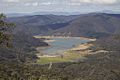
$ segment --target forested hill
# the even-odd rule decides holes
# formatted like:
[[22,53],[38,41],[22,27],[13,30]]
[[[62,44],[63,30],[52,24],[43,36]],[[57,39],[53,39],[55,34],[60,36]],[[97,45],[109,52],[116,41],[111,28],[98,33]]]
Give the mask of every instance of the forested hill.
[[93,37],[100,37],[107,36],[111,34],[120,34],[120,14],[113,14],[97,13],[93,13],[91,14],[87,14],[80,17],[76,19],[69,23],[66,27],[56,30],[52,32],[51,31],[51,35],[56,35],[71,36],[78,36]]
[[[44,40],[34,38],[32,35],[30,35],[26,34],[23,30],[23,32],[21,31],[17,31],[15,32],[14,28],[16,28],[16,24],[12,23],[6,22],[6,16],[4,14],[0,14],[0,62],[7,62],[5,61],[10,62],[8,61],[15,63],[13,62],[17,62],[19,60],[21,62],[26,62],[28,58],[29,59],[33,59],[34,57],[34,61],[36,57],[37,58],[34,52],[36,51],[36,47],[43,46],[48,46],[48,44],[44,42],[42,41]],[[32,53],[34,54],[29,54]]]
[[111,34],[119,34],[120,30],[120,22],[119,24],[120,18],[120,14],[114,14],[98,13],[89,13],[91,14],[77,15],[68,16],[48,15],[40,15],[26,16],[13,18],[9,18],[8,21],[13,22],[14,22],[18,25],[17,26],[15,30],[16,31],[22,31],[29,34],[34,35],[52,35],[69,36],[77,36],[90,37],[94,37],[107,36]]
[[13,22],[17,25],[15,29],[14,33],[20,31],[33,35],[44,34],[47,32],[55,30],[63,27],[69,24],[68,23],[68,22],[77,18],[79,16],[68,16],[58,15],[60,16],[56,15],[34,15],[32,16],[28,16],[18,17],[8,18],[7,21],[9,22]]

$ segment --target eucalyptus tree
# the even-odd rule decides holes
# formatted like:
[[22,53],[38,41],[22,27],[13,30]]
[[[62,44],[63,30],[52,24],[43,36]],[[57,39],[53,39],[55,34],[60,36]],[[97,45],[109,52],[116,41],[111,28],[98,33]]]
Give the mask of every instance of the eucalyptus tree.
[[12,23],[8,23],[6,20],[6,16],[4,14],[0,14],[0,45],[9,47],[10,45],[10,41],[12,38],[11,32],[13,28],[15,25]]

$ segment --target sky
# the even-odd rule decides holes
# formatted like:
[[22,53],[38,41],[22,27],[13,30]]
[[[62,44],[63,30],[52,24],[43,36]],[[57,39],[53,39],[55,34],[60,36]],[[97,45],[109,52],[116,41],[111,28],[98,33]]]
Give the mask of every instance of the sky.
[[0,12],[3,13],[26,13],[41,12],[48,12],[46,11],[53,12],[78,12],[82,13],[91,12],[108,11],[111,11],[120,13],[120,0],[0,0]]

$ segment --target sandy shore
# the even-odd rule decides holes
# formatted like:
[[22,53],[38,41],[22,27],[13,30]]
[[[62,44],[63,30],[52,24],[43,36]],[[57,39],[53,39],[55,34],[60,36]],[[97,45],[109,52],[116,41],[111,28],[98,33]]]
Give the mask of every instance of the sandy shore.
[[43,41],[48,43],[49,42],[54,42],[56,40],[45,40]]
[[93,44],[83,43],[85,44],[80,44],[80,45],[73,48],[70,50],[78,50],[76,51],[80,50],[84,50],[90,48],[92,45],[93,47]]

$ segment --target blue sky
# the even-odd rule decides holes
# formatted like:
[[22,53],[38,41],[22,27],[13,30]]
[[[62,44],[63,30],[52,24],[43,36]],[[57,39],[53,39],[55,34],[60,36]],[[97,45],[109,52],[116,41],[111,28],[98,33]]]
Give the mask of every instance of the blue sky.
[[0,0],[0,12],[5,13],[24,13],[39,12],[49,11],[56,12],[78,12],[82,13],[89,12],[93,12],[107,10],[107,11],[110,10],[110,11],[119,12],[120,14],[120,0]]

